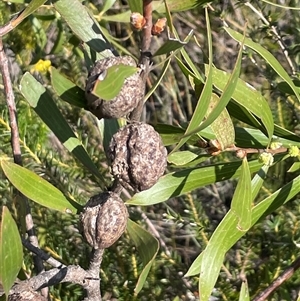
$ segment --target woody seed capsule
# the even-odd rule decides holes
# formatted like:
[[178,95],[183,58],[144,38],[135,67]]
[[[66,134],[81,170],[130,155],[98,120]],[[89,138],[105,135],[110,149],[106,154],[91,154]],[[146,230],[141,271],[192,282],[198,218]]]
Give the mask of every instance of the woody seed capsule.
[[161,138],[151,125],[140,123],[136,123],[130,124],[122,128],[113,136],[108,149],[108,157],[110,158],[111,162],[112,173],[116,181],[117,181],[124,187],[136,192],[146,190],[153,186],[164,173],[167,163],[167,151],[162,142]]
[[137,66],[135,60],[129,56],[124,56],[120,57],[110,57],[97,61],[89,74],[86,84],[85,94],[88,109],[99,119],[104,118],[121,118],[132,112],[139,102],[143,100],[145,87],[144,83],[138,71],[136,73],[125,79],[124,83],[118,95],[111,100],[107,101],[99,98],[92,93],[96,80],[103,79],[105,78],[106,70],[110,67],[120,64],[131,66]]
[[104,192],[92,197],[86,205],[80,218],[82,225],[84,237],[90,245],[96,249],[104,249],[109,247],[116,242],[126,229],[128,214],[126,206],[118,195],[112,192]]

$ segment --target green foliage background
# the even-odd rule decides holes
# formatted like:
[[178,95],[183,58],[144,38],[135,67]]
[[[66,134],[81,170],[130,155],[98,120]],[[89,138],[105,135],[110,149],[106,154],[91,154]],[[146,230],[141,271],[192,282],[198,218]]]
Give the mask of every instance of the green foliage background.
[[[38,60],[50,60],[52,65],[79,87],[84,88],[88,68],[85,61],[80,41],[50,4],[47,3],[3,38],[11,65],[11,75],[14,83],[24,167],[41,176],[65,194],[83,205],[93,195],[100,191],[99,180],[66,150],[31,108],[19,91],[19,84],[23,73],[29,71],[50,90],[59,109],[86,149],[92,160],[109,184],[111,180],[99,130],[94,117],[86,111],[62,101],[53,90],[48,70],[39,69]],[[106,252],[100,273],[101,277],[101,289],[104,300],[197,300],[199,276],[183,278],[194,260],[205,247],[214,230],[228,211],[236,185],[236,179],[213,183],[162,203],[143,207],[129,206],[130,218],[152,232],[150,225],[155,227],[165,245],[161,246],[141,293],[135,298],[134,289],[143,264],[127,233]],[[269,285],[299,254],[299,199],[297,195],[293,200],[273,212],[253,226],[230,250],[227,254],[213,293],[217,300],[238,300],[242,281],[247,278],[251,298]],[[252,1],[252,5],[262,13],[268,24],[261,21],[259,14],[250,9],[245,1],[212,2],[209,12],[213,45],[213,65],[229,73],[234,69],[239,51],[238,43],[227,34],[223,27],[223,20],[241,34],[247,21],[246,35],[272,53],[295,82],[299,93],[299,70],[300,20],[299,11],[271,5],[261,1]],[[197,90],[191,88],[189,80],[173,58],[162,80],[146,104],[143,119],[156,127],[164,138],[164,131],[160,124],[186,127],[192,116],[197,103]],[[240,78],[255,87],[266,99],[271,109],[275,124],[298,135],[299,131],[299,102],[290,88],[260,55],[249,48],[244,48]],[[32,203],[34,219],[41,247],[66,264],[78,264],[87,268],[89,248],[77,230],[78,217],[74,215],[65,215]],[[123,23],[119,14],[129,10],[127,1],[116,1],[112,7],[104,13],[102,1],[84,1],[84,4],[99,22],[108,39],[121,54],[139,55],[140,35],[132,32],[128,19]],[[204,77],[204,64],[209,63],[209,50],[206,21],[203,5],[187,10],[172,13],[173,23],[182,41],[193,28],[195,39],[191,38],[185,48],[188,56]],[[271,167],[256,199],[256,204],[298,176],[300,171],[287,172],[297,158],[289,158]],[[0,94],[0,156],[12,157],[8,113],[3,93]],[[276,291],[270,300],[297,300],[299,296],[299,271]],[[201,155],[198,162],[204,165],[237,161],[234,155],[225,152],[213,157],[205,156],[192,139],[181,148]],[[83,295],[82,288],[69,284],[63,284],[51,288],[51,300],[80,300]],[[0,173],[0,193],[1,205],[7,205],[17,218],[18,206],[11,183]],[[11,16],[24,7],[24,1],[2,1],[0,5],[0,24],[6,24]],[[295,70],[291,70],[272,27],[279,32]],[[32,258],[26,253],[22,270],[30,275],[34,274]],[[161,63],[151,74],[147,83],[148,90],[153,86],[163,68]],[[165,33],[153,40],[153,52],[169,39]],[[187,169],[189,165],[170,164],[168,172]],[[249,127],[244,120],[233,116],[235,127]],[[287,1],[285,5],[296,9],[300,3],[296,1]],[[164,61],[164,56],[154,57],[155,65]],[[227,108],[231,116],[234,111],[230,104]],[[165,14],[154,12],[157,19]],[[293,137],[289,143],[300,141]],[[119,22],[111,22],[114,17]],[[199,83],[199,90],[204,87]]]

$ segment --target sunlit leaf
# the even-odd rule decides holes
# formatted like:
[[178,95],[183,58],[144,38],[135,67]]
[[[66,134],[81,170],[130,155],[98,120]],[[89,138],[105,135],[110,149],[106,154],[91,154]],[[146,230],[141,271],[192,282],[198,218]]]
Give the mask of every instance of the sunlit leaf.
[[86,106],[85,97],[85,92],[79,87],[60,73],[56,68],[52,67],[51,68],[51,80],[52,86],[60,98],[69,103],[76,106],[83,108]]
[[137,72],[139,68],[122,64],[117,64],[119,65],[114,65],[106,69],[104,74],[98,75],[102,79],[98,78],[96,81],[92,93],[100,98],[108,101],[111,100],[118,95],[123,86],[125,80],[129,77]]
[[104,37],[101,31],[99,24],[95,20],[92,15],[90,15],[85,6],[78,0],[57,0],[53,2],[53,5],[62,17],[67,23],[71,29],[77,36],[81,40],[97,53],[97,58],[94,60],[112,56],[111,46],[107,42]]
[[[183,0],[185,1],[179,0],[167,0],[166,2],[169,10],[172,12],[180,12],[196,8],[196,7],[205,5],[207,3],[213,1],[201,0]],[[164,13],[165,11],[164,1],[160,0],[161,1],[153,1],[153,9],[160,13]]]
[[139,0],[129,0],[128,2],[131,12],[137,12],[141,14],[143,14],[143,1]]
[[10,162],[6,160],[1,160],[1,166],[5,175],[12,184],[24,195],[28,198],[37,203],[48,208],[59,211],[65,213],[76,213],[81,206],[73,201],[72,203],[63,195],[64,194],[51,184],[33,172],[14,163]]
[[127,225],[127,230],[130,237],[133,241],[136,248],[142,260],[143,264],[143,269],[140,275],[137,283],[135,289],[135,294],[138,294],[141,290],[146,280],[148,274],[159,249],[159,244],[156,238],[152,236],[149,232],[145,230],[140,226],[129,219]]
[[[230,116],[225,108],[219,115],[212,123],[210,126],[212,130],[215,135],[216,139],[220,144],[221,146],[221,150],[224,150],[225,148],[230,146],[234,144],[235,140],[235,133],[233,123]],[[220,100],[218,96],[217,95],[213,93],[207,114],[208,115],[214,110]]]
[[249,293],[247,280],[245,281],[242,282],[242,283],[239,299],[239,301],[250,301],[250,297]]
[[238,183],[231,203],[231,207],[232,211],[236,214],[239,220],[238,229],[242,231],[246,231],[250,228],[251,224],[252,195],[251,190],[251,177],[250,172],[248,167],[247,156],[243,160],[241,171],[241,175],[238,181]]
[[[132,198],[125,203],[135,205],[146,206],[163,202],[173,197],[179,196],[195,189],[217,182],[236,178],[240,176],[242,162],[236,161],[237,162],[224,163],[187,169],[170,173],[162,177],[154,186],[149,189],[136,194]],[[256,172],[261,168],[262,164],[257,160],[249,161],[249,168],[251,173]],[[275,157],[273,162],[276,162],[281,157]]]
[[[194,127],[190,127],[189,131],[186,132],[184,136],[185,137],[190,135],[196,133],[212,124],[220,115],[224,110],[226,106],[229,102],[236,88],[238,82],[241,66],[242,54],[243,42],[239,51],[239,52],[235,66],[232,74],[228,80],[223,90],[220,98],[218,102],[214,102],[218,104],[210,109],[210,113],[207,117],[205,121],[198,126]],[[226,141],[231,142],[234,138],[232,128],[231,131],[228,135],[228,139],[224,137],[224,141],[226,144]],[[213,99],[212,94],[210,100]],[[209,64],[207,68],[210,68]],[[222,119],[219,120],[222,122]],[[207,109],[209,110],[209,106]],[[222,135],[222,133],[219,134]],[[209,75],[209,70],[208,73]]]
[[[237,229],[238,221],[239,223],[237,216],[230,210],[223,219],[214,232],[205,250],[194,262],[190,268],[186,276],[196,275],[200,273],[200,269],[205,272],[201,276],[202,279],[206,277],[210,278],[214,276],[214,281],[210,281],[211,286],[211,290],[213,289],[226,253],[226,252],[246,233]],[[300,185],[300,175],[274,193],[266,198],[254,207],[252,211],[252,220],[251,224],[252,226],[264,217],[275,211],[278,208],[290,200],[299,193]],[[202,267],[205,255],[207,256],[207,260],[210,260],[210,265],[208,266],[208,270],[204,271]],[[210,298],[210,293],[207,289],[200,300],[206,301]],[[252,189],[254,188],[252,184]]]
[[[260,118],[266,129],[270,141],[272,137],[274,130],[274,124],[271,110],[269,105],[264,97],[253,87],[247,83],[240,79],[239,78],[236,87],[232,95],[232,97],[239,105],[243,106],[248,110]],[[212,72],[213,74],[213,83],[219,90],[223,91],[231,75],[223,71],[213,68]],[[207,69],[206,73],[209,71]]]
[[[245,46],[246,46],[252,49],[263,57],[266,61],[273,69],[291,88],[294,92],[299,102],[300,100],[300,96],[299,91],[288,74],[284,68],[272,54],[262,46],[260,44],[256,43],[249,38],[245,38],[244,42]],[[243,36],[239,33],[227,27],[223,27],[231,37],[240,42],[243,40]]]
[[85,166],[96,176],[100,179],[99,186],[105,188],[105,180],[87,153],[82,144],[73,132],[69,125],[64,118],[48,92],[46,90],[30,73],[25,73],[20,82],[20,90],[23,95],[30,105],[45,123],[53,132],[64,146],[77,157],[80,162]]
[[117,0],[104,0],[106,1],[102,1],[104,2],[103,5],[101,12],[101,14],[103,14],[107,11],[112,8],[112,7],[116,1]]
[[198,155],[190,151],[182,151],[180,152],[176,152],[169,155],[171,156],[168,156],[168,162],[175,165],[184,165],[193,160],[197,158],[198,156]]
[[0,220],[0,283],[2,284],[4,291],[7,297],[10,289],[14,283],[17,277],[19,271],[22,265],[23,257],[23,252],[22,245],[20,237],[17,226],[7,207],[3,205]]
[[[209,72],[212,68],[213,57],[212,48],[212,36],[210,24],[209,15],[206,8],[205,10],[206,14],[206,25],[208,42],[209,54],[209,71],[203,88],[201,92],[199,92],[200,86],[195,85],[195,91],[199,98],[193,115],[186,130],[185,134],[188,135],[194,131],[195,128],[199,126],[205,115],[207,111],[211,97],[212,93],[212,72]],[[188,136],[181,139],[177,145],[172,152],[177,151],[189,138]]]

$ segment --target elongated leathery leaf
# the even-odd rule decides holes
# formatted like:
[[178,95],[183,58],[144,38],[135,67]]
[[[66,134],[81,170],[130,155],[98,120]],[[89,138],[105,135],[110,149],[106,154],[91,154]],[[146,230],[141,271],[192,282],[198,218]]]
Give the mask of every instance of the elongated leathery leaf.
[[118,64],[110,67],[106,69],[105,73],[104,78],[100,80],[96,80],[92,93],[102,99],[107,101],[111,100],[118,95],[124,83],[125,79],[136,73],[139,68],[122,64]]
[[238,228],[242,231],[246,231],[250,228],[251,224],[251,208],[252,204],[251,181],[251,177],[247,161],[247,157],[245,157],[242,164],[241,175],[238,181],[238,185],[237,186],[231,203],[231,207],[232,211],[236,214],[239,219]]
[[64,213],[76,213],[77,209],[80,208],[80,204],[72,203],[63,195],[64,194],[51,184],[33,172],[23,167],[11,162],[5,160],[1,160],[1,166],[6,176],[13,185],[23,194],[30,199],[48,208],[63,212]]
[[[281,78],[286,81],[286,82],[291,88],[294,92],[298,100],[299,102],[300,100],[300,96],[299,92],[297,88],[288,74],[283,67],[273,55],[267,50],[262,46],[260,44],[256,43],[249,38],[245,38],[244,45],[252,49],[263,57],[266,61]],[[240,42],[243,40],[243,36],[239,33],[227,27],[223,27],[231,37]]]
[[135,293],[138,294],[142,288],[158,251],[159,245],[157,239],[151,235],[148,231],[145,230],[140,226],[129,219],[127,225],[127,230],[129,235],[133,241],[143,262],[143,269],[140,275],[135,289]]
[[[265,127],[266,128],[269,140],[270,141],[272,137],[274,129],[274,124],[271,110],[265,98],[253,87],[247,83],[240,79],[239,78],[236,87],[231,97],[238,103],[243,106],[262,120],[262,122]],[[223,91],[231,75],[214,67],[212,71],[213,75],[213,83],[219,90]],[[208,72],[208,68],[206,72]]]
[[[131,199],[126,202],[128,204],[145,206],[166,201],[172,197],[178,196],[209,184],[228,179],[233,179],[239,177],[241,170],[240,168],[242,163],[238,161],[237,162],[223,163],[209,166],[205,166],[187,169],[181,171],[170,173],[162,177],[154,186],[149,189],[134,195]],[[257,160],[249,161],[249,166],[250,172],[256,172],[261,168],[262,164]],[[281,158],[281,156],[274,157],[274,163]]]
[[[212,123],[210,126],[217,139],[221,146],[222,151],[223,150],[227,147],[231,146],[235,141],[235,133],[233,123],[226,109],[227,108],[224,108],[219,115]],[[214,110],[220,100],[218,96],[217,95],[213,93],[212,96],[209,108],[207,114],[208,115]]]
[[85,93],[83,90],[61,74],[59,72],[56,68],[52,67],[51,68],[51,80],[52,86],[61,99],[73,105],[83,108],[86,106],[85,97]]
[[71,152],[95,175],[102,181],[98,184],[105,188],[105,181],[101,174],[87,153],[82,144],[75,135],[69,125],[64,118],[51,97],[44,87],[29,73],[25,73],[20,82],[20,91],[31,106],[45,123],[53,132],[64,146]]
[[[199,96],[195,110],[193,115],[190,121],[185,133],[186,137],[182,138],[178,144],[173,150],[172,153],[178,150],[189,138],[190,133],[194,133],[194,129],[197,128],[203,119],[206,113],[212,93],[212,73],[209,71],[207,75],[207,78],[202,91],[199,93],[200,86],[195,87],[196,92]],[[212,68],[213,57],[212,48],[212,36],[210,24],[209,15],[207,9],[205,9],[206,15],[206,23],[208,43],[209,53],[209,70],[213,69]]]
[[[239,77],[241,66],[242,54],[242,50],[243,44],[242,44],[240,49],[234,69],[224,88],[221,96],[219,101],[203,123],[197,127],[192,129],[189,131],[185,133],[184,137],[194,134],[210,125],[221,113],[229,102],[236,88]],[[212,68],[212,72],[213,70],[215,68]]]
[[[93,16],[89,14],[86,7],[78,0],[57,0],[53,2],[55,8],[70,27],[73,32],[84,42],[92,49],[97,53],[97,57],[98,59],[111,56],[113,55],[111,49],[110,51],[111,46],[107,42],[102,33],[99,24],[94,20]],[[84,24],[84,26],[81,25]]]
[[14,283],[17,277],[19,271],[22,265],[23,258],[23,254],[22,245],[20,237],[17,226],[7,207],[3,205],[0,220],[0,283],[2,284],[4,291],[7,296],[10,289]]
[[[269,168],[268,166],[263,166],[255,176],[252,180],[251,185],[252,195],[252,199],[255,199],[258,194],[261,187],[264,181]],[[228,224],[232,225],[232,228],[235,227],[233,232],[239,234],[244,232],[239,231],[237,226],[238,220],[236,215],[230,210],[226,215],[221,222],[218,227],[220,232],[227,233],[226,231]],[[190,276],[199,274],[201,266],[203,255],[203,251],[196,259],[190,267],[188,272],[187,272],[186,276]],[[222,241],[220,241],[220,245],[223,249],[223,239],[224,243],[225,252],[229,250],[236,242],[235,240],[229,241],[227,245],[226,235],[225,237],[224,235]],[[252,226],[253,224],[253,216],[252,218]],[[212,235],[211,239],[214,237]],[[230,233],[232,232],[227,232]]]

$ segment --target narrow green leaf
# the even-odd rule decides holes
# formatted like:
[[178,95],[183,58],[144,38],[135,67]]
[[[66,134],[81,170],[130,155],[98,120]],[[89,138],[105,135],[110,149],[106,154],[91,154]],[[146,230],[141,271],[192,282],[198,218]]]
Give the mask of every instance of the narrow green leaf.
[[28,198],[37,203],[48,208],[59,211],[65,213],[76,213],[81,206],[73,201],[72,203],[63,195],[64,194],[51,184],[31,171],[14,163],[5,160],[1,160],[1,166],[5,175],[12,184],[23,194]]
[[[223,150],[228,147],[234,144],[235,140],[235,133],[233,123],[230,116],[227,111],[225,107],[219,115],[212,123],[210,126],[212,130],[215,135],[216,139],[220,144],[221,146],[221,150]],[[218,96],[219,95],[217,95],[213,93],[207,114],[208,115],[212,113],[212,112],[218,104],[220,100]]]
[[92,93],[102,99],[107,101],[111,100],[118,95],[123,86],[125,80],[137,72],[139,68],[122,64],[118,64],[110,67],[106,69],[104,74],[100,74],[98,79],[96,81]]
[[179,40],[173,39],[175,40],[168,40],[155,52],[153,56],[157,56],[161,55],[168,54],[183,47],[187,44],[187,42],[183,42]]
[[28,5],[17,18],[12,21],[11,22],[13,26],[14,27],[15,27],[19,24],[26,18],[34,12],[42,5],[47,1],[45,0],[32,0]]
[[117,0],[105,0],[103,4],[102,11],[101,9],[101,14],[103,14],[107,11],[112,8],[112,7],[116,1]]
[[[188,10],[193,9],[199,6],[203,6],[207,3],[212,1],[204,0],[187,0],[181,1],[183,0],[169,0],[165,2],[167,2],[168,8],[171,12],[182,12]],[[165,12],[165,8],[164,1],[154,1],[153,4],[153,9],[160,13],[164,13]]]
[[[56,18],[56,27],[57,29],[56,38],[55,40],[52,48],[50,54],[58,54],[62,52],[66,41],[66,34],[67,34],[64,30],[63,25],[62,27],[62,22],[61,18]],[[55,18],[55,15],[54,16]]]
[[184,165],[190,162],[198,157],[198,155],[193,152],[189,151],[181,151],[179,152],[173,153],[168,156],[168,162],[175,165]]
[[[72,31],[76,34],[78,38],[84,42],[92,49],[98,54],[96,59],[99,59],[107,57],[112,56],[111,46],[107,42],[102,33],[99,24],[95,20],[89,13],[84,5],[78,0],[57,0],[53,2],[55,8],[70,27]],[[84,26],[81,25],[84,24]]]
[[[205,301],[209,299],[209,297],[219,275],[219,272],[224,259],[225,253],[228,251],[226,247],[220,240],[220,236],[226,236],[223,231],[223,230],[218,227],[214,232],[204,252],[202,259],[200,274],[201,275],[199,285],[200,299]],[[231,211],[235,216],[237,231],[245,232],[251,227],[251,205],[252,200],[251,183],[251,177],[247,161],[247,158],[244,158],[242,164],[239,181],[235,191],[231,205]]]
[[29,20],[30,20],[32,24],[32,28],[35,34],[37,45],[40,50],[44,49],[45,46],[48,40],[46,33],[42,25],[38,19],[39,18],[33,17],[35,16],[30,16]]
[[261,0],[264,2],[273,6],[279,7],[284,9],[291,10],[300,10],[300,7],[288,6],[277,4],[267,0]]
[[[201,275],[201,278],[209,277],[212,268],[214,273],[219,272],[226,253],[245,233],[237,229],[238,219],[234,213],[230,210],[223,219],[213,234],[205,250],[197,258],[193,263],[185,276],[191,276],[199,273],[206,251],[210,256],[211,264],[208,271]],[[292,199],[293,197],[299,193],[300,187],[300,175],[290,182],[255,206],[252,211],[252,226],[258,222],[261,219],[273,212],[281,206]],[[209,296],[205,295],[203,300],[208,300]]]
[[45,123],[53,132],[64,146],[77,157],[78,160],[96,176],[102,181],[98,184],[105,189],[105,180],[89,156],[81,143],[75,135],[70,127],[64,118],[51,97],[44,87],[29,73],[25,73],[20,82],[20,91],[31,106]]
[[250,297],[249,293],[247,280],[246,280],[242,282],[241,290],[240,292],[239,301],[250,301]]
[[[267,131],[268,136],[270,141],[274,131],[274,124],[271,110],[269,105],[265,98],[253,87],[247,83],[240,79],[239,78],[236,87],[231,97],[240,105],[244,107],[251,112],[261,119]],[[231,75],[223,71],[213,68],[213,83],[219,90],[223,91]],[[206,73],[209,71],[207,69]]]
[[104,20],[111,22],[125,23],[129,23],[130,21],[130,16],[131,12],[129,10],[118,14],[112,15],[103,15],[102,18]]
[[[278,61],[270,52],[260,45],[261,44],[256,43],[249,38],[245,38],[244,45],[252,49],[264,58],[266,61],[273,69],[284,81],[288,83],[288,84],[294,92],[296,97],[297,97],[298,101],[300,101],[300,96],[299,92],[297,88],[288,74],[283,67]],[[237,41],[241,42],[243,40],[243,36],[239,33],[227,27],[223,27],[231,37]]]
[[[185,134],[191,134],[195,128],[199,126],[205,115],[208,108],[212,93],[212,72],[209,71],[212,69],[213,56],[212,49],[212,36],[210,24],[209,15],[206,7],[205,11],[206,17],[206,23],[208,43],[209,53],[209,70],[207,76],[207,78],[202,91],[199,98],[193,115],[186,130]],[[186,137],[182,138],[175,148],[172,151],[172,153],[177,151],[189,138],[187,135]],[[197,85],[196,88],[197,90]]]
[[295,172],[300,170],[300,162],[294,162],[287,172],[291,172],[289,173]]
[[[208,166],[204,166],[182,170],[180,171],[170,173],[164,176],[151,188],[142,192],[136,194],[129,200],[125,203],[132,205],[146,206],[163,202],[173,197],[178,196],[196,189],[210,184],[228,179],[233,179],[239,177],[241,172],[241,161],[235,161],[237,162],[223,163]],[[261,168],[262,164],[257,160],[249,161],[249,168],[251,173],[256,172]],[[280,157],[274,157],[274,162],[278,161]]]
[[72,82],[60,73],[56,68],[52,67],[51,68],[51,83],[53,88],[60,98],[65,101],[71,104],[81,108],[85,108],[86,104],[85,97],[85,92],[79,87]]
[[143,14],[143,0],[129,0],[128,2],[131,12],[137,12],[141,14]]
[[108,119],[102,118],[101,120],[97,119],[96,120],[101,136],[102,142],[102,144],[105,150],[105,152],[106,154],[112,137],[118,130],[121,127],[117,119]]
[[137,224],[132,221],[133,220],[128,219],[127,228],[128,233],[134,243],[135,247],[136,247],[141,258],[144,266],[137,283],[135,289],[136,296],[141,290],[146,280],[148,274],[156,256],[159,248],[159,244],[156,238],[152,236],[149,232],[145,230]]
[[[236,215],[230,210],[223,219],[213,234],[210,240],[211,241],[215,235],[219,235],[221,240],[218,244],[217,249],[218,247],[217,253],[220,247],[222,251],[224,254],[236,243],[239,238],[236,240],[230,240],[231,236],[233,232],[240,236],[244,235],[244,232],[239,231],[237,227],[238,219]],[[268,166],[263,166],[254,177],[251,182],[252,196],[252,200],[256,197],[259,191],[262,186],[269,168]],[[191,276],[196,275],[200,273],[201,266],[204,254],[204,252],[202,252],[191,265],[186,275],[184,276]],[[219,270],[218,266],[214,265],[217,270]],[[252,225],[255,224],[252,217]],[[229,223],[231,228],[227,228]],[[228,236],[229,242],[227,239]],[[217,229],[219,229],[217,233]],[[214,240],[217,241],[217,239]]]
[[156,89],[159,85],[162,80],[163,77],[167,71],[171,61],[171,58],[170,58],[166,60],[160,74],[157,79],[154,83],[151,88],[147,93],[144,98],[144,101],[148,100],[151,95],[156,91]]
[[[211,111],[209,115],[203,123],[199,126],[192,128],[187,132],[185,133],[184,137],[188,136],[192,134],[196,133],[210,125],[219,116],[229,102],[236,88],[239,77],[241,66],[242,54],[243,42],[240,48],[237,60],[232,74],[228,80],[218,103],[214,108],[209,111]],[[232,137],[228,140],[232,140],[233,137]],[[209,70],[208,73],[209,75]]]
[[2,284],[6,297],[10,289],[13,285],[21,268],[23,259],[23,252],[22,245],[20,237],[17,226],[7,207],[3,205],[2,209],[0,221],[0,283]]
[[241,175],[238,181],[238,185],[237,186],[231,203],[231,207],[232,211],[236,214],[239,220],[238,227],[239,231],[246,231],[250,228],[251,224],[251,214],[252,204],[251,181],[251,177],[247,161],[247,157],[245,157],[242,162]]

